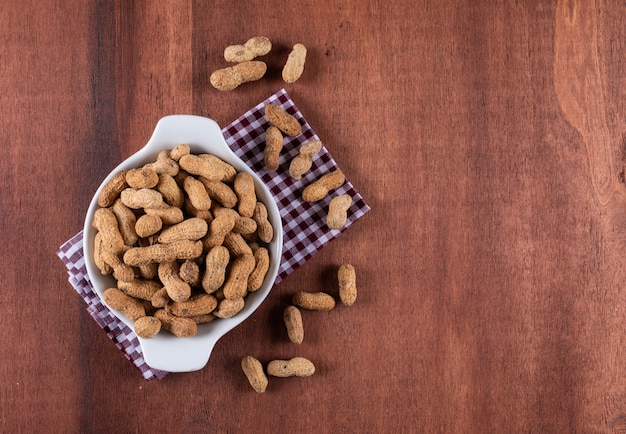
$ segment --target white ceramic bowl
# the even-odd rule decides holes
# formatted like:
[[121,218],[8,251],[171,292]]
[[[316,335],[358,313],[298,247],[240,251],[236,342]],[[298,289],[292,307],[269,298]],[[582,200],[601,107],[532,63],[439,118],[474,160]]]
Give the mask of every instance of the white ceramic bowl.
[[[90,204],[84,224],[84,247],[86,267],[94,289],[101,298],[104,290],[110,287],[115,287],[116,283],[112,276],[103,276],[93,261],[93,246],[96,231],[91,224],[95,210],[98,208],[97,199],[103,186],[120,170],[139,167],[146,163],[155,161],[159,152],[170,149],[179,144],[189,144],[192,153],[209,153],[219,157],[234,166],[237,170],[250,173],[255,181],[255,188],[257,196],[267,207],[269,219],[274,228],[274,238],[269,246],[270,267],[261,288],[247,296],[245,306],[237,315],[228,319],[218,319],[206,324],[199,325],[197,335],[189,338],[176,337],[164,331],[150,339],[139,338],[145,361],[151,368],[171,372],[186,372],[198,370],[205,366],[217,340],[249,317],[260,305],[270,292],[276,278],[282,252],[282,224],[278,209],[271,193],[258,176],[240,159],[231,150],[226,143],[216,122],[204,117],[189,115],[170,115],[159,120],[150,139],[144,147],[124,161],[109,174],[99,187]],[[115,315],[132,329],[134,324],[118,311],[110,309]]]

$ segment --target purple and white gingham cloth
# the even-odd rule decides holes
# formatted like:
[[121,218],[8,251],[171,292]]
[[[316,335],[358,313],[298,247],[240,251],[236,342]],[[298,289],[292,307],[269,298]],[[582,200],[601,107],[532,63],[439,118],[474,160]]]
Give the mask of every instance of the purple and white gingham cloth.
[[[284,88],[247,112],[222,130],[225,140],[231,148],[263,181],[272,193],[280,211],[283,227],[283,252],[276,282],[277,284],[315,255],[323,246],[336,238],[366,213],[370,208],[347,178],[345,184],[332,192],[323,200],[313,203],[304,202],[301,198],[302,191],[308,184],[338,167],[325,146],[314,158],[312,168],[298,181],[290,177],[288,171],[290,161],[297,155],[302,144],[318,137],[288,95]],[[70,283],[88,305],[88,311],[113,342],[140,371],[145,379],[163,378],[167,373],[150,368],[144,361],[139,341],[133,331],[108,310],[92,287],[87,274],[83,253],[83,235],[82,230],[61,246],[57,253],[68,269]],[[296,137],[285,137],[284,146],[281,152],[279,169],[275,172],[265,172],[263,152],[265,144],[265,131],[270,125],[264,114],[264,107],[269,103],[279,106],[298,119],[303,129],[302,134]],[[353,198],[349,210],[346,224],[341,230],[330,230],[325,223],[329,203],[332,197],[348,193]]]

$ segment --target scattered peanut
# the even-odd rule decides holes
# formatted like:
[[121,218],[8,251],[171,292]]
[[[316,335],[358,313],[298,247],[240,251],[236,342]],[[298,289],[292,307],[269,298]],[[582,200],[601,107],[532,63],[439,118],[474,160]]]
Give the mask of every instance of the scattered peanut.
[[304,336],[304,331],[301,313],[297,307],[289,305],[285,308],[283,316],[284,321],[290,341],[297,344],[302,344]]
[[232,45],[227,47],[224,51],[224,57],[226,61],[231,62],[239,63],[253,60],[257,57],[263,56],[269,53],[272,47],[271,41],[266,37],[262,36],[259,36],[251,38],[242,45]]
[[290,377],[294,376],[303,377],[307,377],[313,375],[315,371],[315,367],[312,362],[305,358],[301,357],[295,357],[289,360],[274,360],[268,363],[267,370],[268,375],[279,377]]
[[323,292],[307,292],[301,291],[294,294],[292,298],[293,304],[307,310],[330,311],[335,307],[335,299],[330,295]]
[[260,79],[266,74],[267,66],[263,61],[245,61],[232,66],[217,70],[212,73],[210,77],[210,83],[217,89],[223,91],[229,91],[233,90],[242,84]]
[[320,140],[310,140],[302,145],[297,156],[292,159],[289,169],[289,173],[292,178],[299,180],[308,171],[309,171],[312,165],[312,158],[321,151],[322,143]]
[[296,118],[288,113],[280,107],[270,103],[265,106],[265,114],[269,122],[281,131],[288,136],[299,136],[302,132],[302,127]]
[[118,288],[127,295],[138,299],[150,301],[154,294],[159,291],[162,287],[161,283],[154,280],[149,280],[135,279],[131,281],[124,281],[118,280],[117,283]]
[[350,264],[343,264],[339,267],[338,274],[339,294],[341,302],[345,305],[352,306],[355,302],[357,297],[356,276],[355,268]]
[[269,172],[274,172],[278,169],[280,157],[280,153],[283,147],[284,141],[283,135],[277,127],[272,125],[266,131],[266,140],[265,138],[266,145],[263,153],[266,171]]
[[345,176],[341,170],[336,170],[324,175],[317,180],[306,187],[302,194],[302,199],[307,202],[315,202],[324,199],[328,193],[344,184],[345,180]]
[[299,79],[303,72],[306,58],[307,50],[305,46],[299,43],[294,45],[292,50],[289,55],[282,72],[283,80],[287,83],[293,83]]
[[344,227],[346,223],[347,219],[347,212],[349,208],[352,203],[352,198],[347,194],[345,194],[332,198],[329,204],[329,208],[326,223],[327,221],[327,226],[331,229],[340,229]]
[[263,393],[266,389],[268,384],[268,380],[264,372],[263,367],[259,360],[251,356],[247,356],[242,359],[241,364],[242,369],[250,384],[254,390],[258,393]]

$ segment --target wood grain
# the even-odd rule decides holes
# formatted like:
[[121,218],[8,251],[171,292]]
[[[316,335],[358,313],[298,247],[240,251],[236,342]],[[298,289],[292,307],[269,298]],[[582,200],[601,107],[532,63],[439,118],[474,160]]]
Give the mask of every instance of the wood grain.
[[[437,432],[625,432],[626,421],[625,307],[626,198],[623,181],[626,128],[625,3],[605,0],[433,1],[364,1],[300,0],[280,6],[264,0],[249,2],[248,7],[226,0],[97,1],[11,2],[0,8],[0,108],[4,156],[0,160],[0,202],[3,275],[0,296],[0,431],[5,432]],[[146,143],[159,117],[177,112],[208,116],[225,125],[284,86],[346,174],[373,209],[369,214],[277,287],[257,312],[218,342],[205,369],[146,382],[89,316],[54,251],[82,227],[84,214],[95,189],[111,169]],[[331,312],[304,312],[305,340],[299,347],[288,341],[281,314],[296,290],[326,290],[336,295],[336,268],[345,261],[357,267],[359,295],[354,307],[339,306]],[[266,78],[231,92],[218,92],[207,81],[212,71],[224,67],[223,48],[261,34],[273,41]],[[244,355],[253,355],[263,362],[302,355],[316,363],[316,374],[308,378],[271,379],[263,396],[252,391],[239,366]],[[279,74],[292,46],[299,41],[309,49],[304,74],[295,84],[285,84]]]

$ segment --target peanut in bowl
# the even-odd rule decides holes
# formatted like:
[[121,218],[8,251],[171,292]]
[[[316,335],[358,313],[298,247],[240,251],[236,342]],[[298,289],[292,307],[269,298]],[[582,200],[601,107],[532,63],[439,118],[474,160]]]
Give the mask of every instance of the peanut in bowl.
[[[112,288],[126,296],[126,286],[119,276],[103,272],[98,257],[97,235],[102,240],[102,235],[94,223],[94,218],[103,208],[108,209],[110,205],[102,206],[98,203],[101,193],[120,172],[141,168],[156,161],[163,153],[183,144],[188,146],[189,156],[185,160],[192,160],[192,156],[202,156],[211,155],[220,159],[236,170],[238,178],[251,180],[256,201],[263,204],[267,212],[267,220],[273,229],[271,238],[252,243],[253,235],[248,234],[248,240],[258,251],[260,245],[269,256],[269,265],[256,288],[245,292],[243,307],[233,316],[216,314],[217,318],[209,322],[199,322],[192,336],[184,337],[177,336],[172,332],[163,329],[151,338],[138,336],[146,364],[155,369],[171,372],[186,372],[198,370],[205,366],[218,339],[248,318],[261,304],[268,295],[276,279],[282,253],[282,224],[278,208],[269,190],[257,175],[240,159],[233,153],[226,143],[218,125],[211,119],[190,115],[174,115],[164,117],[158,122],[150,139],[144,147],[124,161],[107,176],[94,195],[87,212],[84,227],[84,249],[87,272],[95,291],[112,313],[133,330],[135,325],[132,316],[108,302],[105,292]],[[137,260],[146,250],[157,251],[159,237],[177,224],[163,220],[163,229],[148,237],[140,238],[140,245],[126,246],[115,255],[114,262],[127,260],[131,265],[124,263],[125,270],[131,270],[131,277],[124,280],[140,281],[138,267],[144,263]],[[175,263],[177,268],[183,260],[196,263],[203,274],[207,252],[211,245],[211,223],[217,219],[217,211],[229,211],[228,207],[212,205],[211,211],[215,214],[215,219],[207,218],[204,227],[207,234],[200,239],[196,237],[186,245],[202,243],[202,254],[193,253],[189,256],[170,256],[169,247],[175,243],[168,239],[162,239],[166,258],[162,262]],[[225,293],[240,285],[236,278],[229,280],[228,272],[241,264],[235,265],[239,257],[236,245],[227,245],[231,258],[229,265],[222,264],[225,282],[219,289],[204,289],[200,284],[192,285],[191,298],[214,299],[218,302],[240,296],[224,297],[220,292]],[[187,306],[172,299],[167,306],[169,316],[174,307],[178,306],[178,310],[186,310]],[[138,204],[137,208],[129,207],[138,219],[146,215],[139,208],[152,205]],[[146,317],[152,316],[150,310],[150,297],[142,296],[141,304],[147,305]],[[195,180],[203,178],[185,170],[194,179],[189,182],[189,191],[198,186]],[[127,197],[141,189],[128,187]],[[233,230],[229,234],[234,235],[241,241],[242,237]],[[156,210],[170,205],[153,205]],[[194,224],[203,218],[194,216]],[[236,188],[240,200],[238,206],[244,202]],[[163,289],[171,290],[161,282]],[[250,266],[245,273],[250,276]],[[163,314],[167,309],[159,309]]]

